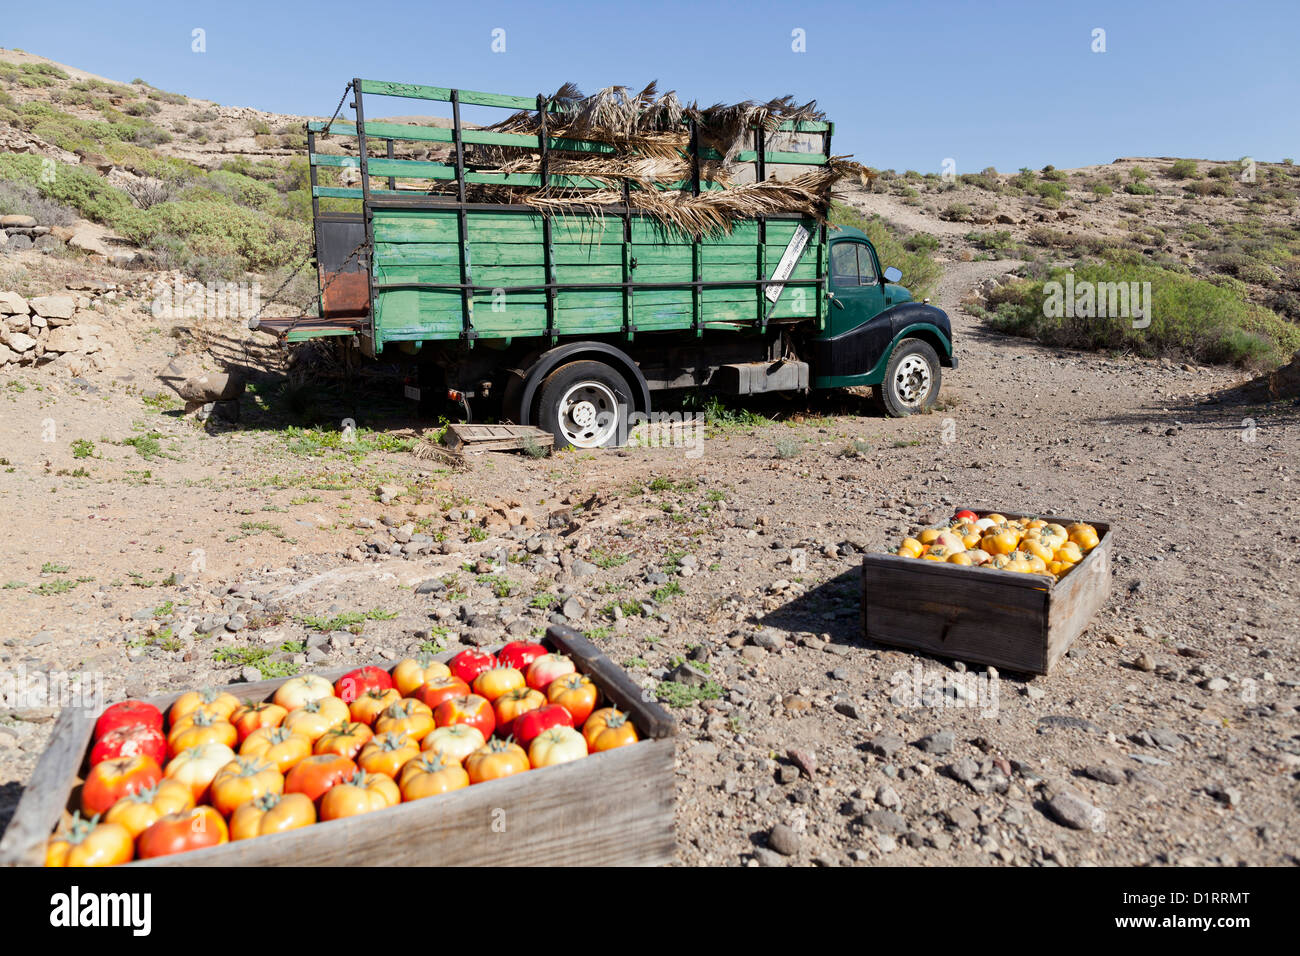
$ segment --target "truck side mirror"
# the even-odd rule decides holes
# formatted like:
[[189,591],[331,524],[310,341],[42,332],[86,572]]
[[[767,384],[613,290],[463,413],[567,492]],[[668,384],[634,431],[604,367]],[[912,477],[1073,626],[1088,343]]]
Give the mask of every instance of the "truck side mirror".
[[898,283],[902,278],[902,274],[900,270],[893,266],[885,268],[884,273],[884,277],[887,282],[892,283]]

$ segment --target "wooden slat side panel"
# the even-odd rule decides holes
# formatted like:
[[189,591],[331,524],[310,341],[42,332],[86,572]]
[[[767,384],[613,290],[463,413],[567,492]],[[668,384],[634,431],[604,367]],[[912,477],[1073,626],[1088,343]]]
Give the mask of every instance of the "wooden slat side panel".
[[60,713],[52,730],[49,745],[39,761],[24,791],[14,815],[0,842],[0,865],[44,865],[46,843],[67,805],[69,796],[79,777],[97,718],[78,708],[67,708]]
[[[185,866],[272,866],[279,865],[362,866],[525,866],[563,863],[567,865],[658,865],[673,859],[674,745],[673,740],[642,742],[568,764],[489,782],[370,814],[184,854]],[[137,866],[169,865],[160,860],[136,862]]]
[[639,730],[654,738],[672,737],[677,731],[677,721],[624,671],[603,654],[589,639],[565,625],[550,625],[546,636],[564,653],[573,658],[578,669],[591,678],[608,698],[632,717]]
[[1047,657],[1048,673],[1074,641],[1087,627],[1091,619],[1107,600],[1112,584],[1111,565],[1112,535],[1106,530],[1095,548],[1057,583],[1051,593]]
[[1048,591],[1010,585],[989,575],[969,574],[956,576],[920,573],[920,561],[868,555],[862,565],[862,594],[864,627],[867,638],[886,644],[911,648],[938,655],[1041,674],[1046,668]]

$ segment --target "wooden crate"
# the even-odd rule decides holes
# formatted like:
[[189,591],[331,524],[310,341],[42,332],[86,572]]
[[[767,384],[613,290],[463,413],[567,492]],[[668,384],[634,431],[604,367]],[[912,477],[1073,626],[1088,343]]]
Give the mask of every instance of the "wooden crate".
[[[642,689],[585,638],[564,626],[551,626],[542,643],[573,658],[578,669],[596,683],[605,699],[632,715],[642,741],[567,764],[535,770],[359,816],[326,822],[287,832],[130,864],[134,866],[467,865],[515,866],[563,863],[575,865],[660,865],[674,857],[675,719],[646,697]],[[0,845],[0,864],[43,865],[46,842],[65,811],[76,808],[96,715],[64,709]],[[227,690],[244,701],[269,699],[283,679],[228,686]],[[180,693],[150,698],[150,702],[165,710]],[[333,681],[349,668],[321,673]]]
[[[1077,566],[1059,580],[1022,573],[954,565],[887,554],[868,554],[862,562],[862,626],[865,637],[878,643],[915,649],[939,656],[992,665],[1014,671],[1047,675],[1106,600],[1111,588],[1111,536],[1108,522],[1088,521],[1098,530],[1099,543]],[[1046,520],[1066,525],[1075,520],[1041,515]],[[1023,516],[1001,511],[1007,518]]]

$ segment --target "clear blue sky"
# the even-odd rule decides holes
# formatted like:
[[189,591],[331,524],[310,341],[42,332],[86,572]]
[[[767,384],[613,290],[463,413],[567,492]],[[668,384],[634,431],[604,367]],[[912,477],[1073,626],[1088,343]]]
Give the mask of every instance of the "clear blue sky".
[[[636,87],[651,79],[703,103],[783,95],[817,100],[838,125],[833,149],[873,166],[938,172],[948,156],[960,172],[1099,163],[1130,154],[1277,160],[1300,155],[1300,2],[1052,2],[792,2],[711,3],[706,0],[624,3],[594,0],[519,3],[315,2],[198,2],[71,0],[57,5],[5,0],[0,46],[22,49],[117,80],[142,77],[159,88],[226,103],[304,115],[332,111],[346,79],[357,76],[532,96],[572,79],[585,91],[617,83]],[[376,102],[372,116],[416,112],[414,100]],[[191,52],[192,29],[206,30],[206,53]],[[493,28],[505,30],[505,53],[491,52]],[[1105,29],[1106,53],[1092,53],[1094,28]],[[806,31],[806,53],[792,52],[794,29]]]

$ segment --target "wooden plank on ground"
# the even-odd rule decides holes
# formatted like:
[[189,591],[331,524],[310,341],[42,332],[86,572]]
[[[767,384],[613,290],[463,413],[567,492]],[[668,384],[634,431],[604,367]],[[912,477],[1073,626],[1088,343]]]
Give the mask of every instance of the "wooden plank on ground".
[[453,424],[448,426],[444,442],[450,450],[460,453],[486,451],[523,450],[531,444],[544,448],[554,448],[554,435],[535,426],[483,424]]

